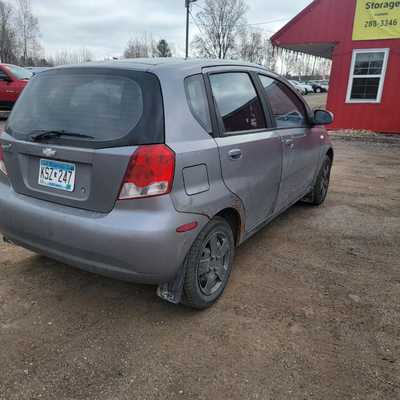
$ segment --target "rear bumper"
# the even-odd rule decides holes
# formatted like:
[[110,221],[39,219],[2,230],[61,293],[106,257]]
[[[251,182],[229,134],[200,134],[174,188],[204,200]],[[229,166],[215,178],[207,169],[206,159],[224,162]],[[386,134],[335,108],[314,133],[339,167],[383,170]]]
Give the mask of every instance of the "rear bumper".
[[[207,217],[195,214],[179,213],[175,210],[169,196],[139,200],[118,202],[110,214],[102,214],[55,204],[18,194],[9,185],[0,182],[0,231],[4,236],[18,245],[76,267],[92,272],[122,280],[142,283],[157,284],[169,282],[174,278],[192,244],[200,231],[208,221]],[[199,225],[195,231],[177,234],[176,227],[196,220]]]

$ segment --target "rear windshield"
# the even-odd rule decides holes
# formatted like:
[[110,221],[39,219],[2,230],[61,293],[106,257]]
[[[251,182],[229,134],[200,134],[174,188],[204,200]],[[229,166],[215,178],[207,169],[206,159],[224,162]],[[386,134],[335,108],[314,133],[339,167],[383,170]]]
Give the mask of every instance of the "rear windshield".
[[50,139],[58,142],[79,142],[79,146],[92,147],[104,147],[160,143],[164,143],[163,110],[161,91],[158,80],[153,74],[134,71],[121,71],[113,69],[83,68],[70,68],[43,72],[32,79],[17,102],[10,116],[6,129],[8,133],[21,140],[29,140],[31,135],[40,131],[61,131],[90,136],[94,138],[81,139],[63,136],[57,139]]

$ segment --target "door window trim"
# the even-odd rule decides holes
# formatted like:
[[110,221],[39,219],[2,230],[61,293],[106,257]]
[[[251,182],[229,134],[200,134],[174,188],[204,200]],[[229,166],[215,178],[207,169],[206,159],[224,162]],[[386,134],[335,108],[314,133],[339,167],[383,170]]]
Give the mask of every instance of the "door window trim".
[[[376,104],[380,104],[382,100],[384,86],[385,82],[389,56],[390,50],[389,48],[377,48],[373,49],[354,49],[352,53],[352,58],[349,77],[347,92],[346,97],[346,103],[353,104],[361,103],[362,104],[371,103]],[[367,54],[370,53],[384,53],[384,59],[381,74],[362,75],[358,75],[354,74],[355,68],[356,59],[358,54]],[[354,78],[378,78],[380,79],[377,97],[375,100],[371,99],[351,99],[351,93],[353,88]]]

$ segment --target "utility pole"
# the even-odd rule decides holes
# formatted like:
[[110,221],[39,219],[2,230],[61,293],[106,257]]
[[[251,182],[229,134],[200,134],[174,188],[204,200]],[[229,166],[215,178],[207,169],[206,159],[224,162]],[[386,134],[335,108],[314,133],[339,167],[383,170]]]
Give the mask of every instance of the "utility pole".
[[189,55],[189,22],[190,8],[190,4],[197,1],[198,0],[185,0],[186,14],[186,47],[185,58],[188,59]]

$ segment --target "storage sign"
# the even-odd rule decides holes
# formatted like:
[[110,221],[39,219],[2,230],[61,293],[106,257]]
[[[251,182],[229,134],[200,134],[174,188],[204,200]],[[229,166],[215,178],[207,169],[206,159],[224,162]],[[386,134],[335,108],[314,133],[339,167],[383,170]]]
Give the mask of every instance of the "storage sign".
[[392,1],[377,0],[373,1],[369,0],[355,0],[357,1],[355,18],[353,32],[353,40],[368,40],[391,39],[400,38],[400,0]]

